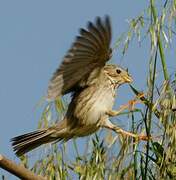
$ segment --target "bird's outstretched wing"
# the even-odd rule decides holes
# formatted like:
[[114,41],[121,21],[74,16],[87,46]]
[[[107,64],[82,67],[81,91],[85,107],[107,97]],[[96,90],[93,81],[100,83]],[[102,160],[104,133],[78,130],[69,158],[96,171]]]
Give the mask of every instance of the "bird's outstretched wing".
[[110,49],[111,35],[111,26],[110,19],[107,15],[104,19],[97,17],[95,23],[88,22],[87,29],[80,29],[80,35],[76,37],[76,39],[72,46],[64,58],[60,66],[56,71],[50,81],[48,89],[48,99],[53,100],[58,96],[63,95],[72,91],[78,86],[79,82],[84,80],[84,78],[88,76],[94,69],[103,67],[108,60],[110,59],[112,50]]

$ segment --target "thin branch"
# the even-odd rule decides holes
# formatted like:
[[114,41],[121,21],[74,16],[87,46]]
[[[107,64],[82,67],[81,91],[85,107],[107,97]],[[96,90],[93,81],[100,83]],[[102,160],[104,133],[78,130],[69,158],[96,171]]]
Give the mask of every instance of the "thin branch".
[[45,180],[47,179],[41,176],[36,175],[32,172],[24,167],[25,166],[15,164],[14,162],[8,159],[0,154],[0,167],[5,170],[21,179],[26,180]]

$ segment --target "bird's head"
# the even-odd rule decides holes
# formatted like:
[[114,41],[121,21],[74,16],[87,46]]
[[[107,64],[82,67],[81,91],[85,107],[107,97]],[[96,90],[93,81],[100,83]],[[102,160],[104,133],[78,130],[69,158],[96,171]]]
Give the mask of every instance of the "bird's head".
[[108,78],[115,86],[119,86],[125,83],[131,83],[133,80],[131,76],[129,75],[128,70],[124,70],[124,69],[116,65],[105,65],[104,67],[104,71]]

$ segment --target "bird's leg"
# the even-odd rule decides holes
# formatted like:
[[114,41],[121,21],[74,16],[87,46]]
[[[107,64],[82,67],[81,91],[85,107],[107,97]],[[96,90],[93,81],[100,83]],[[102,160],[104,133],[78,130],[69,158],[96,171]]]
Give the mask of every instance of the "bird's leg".
[[119,114],[123,111],[129,107],[126,107],[125,105],[123,106],[118,110],[110,110],[106,112],[107,115],[111,117],[117,116]]
[[[108,116],[113,117],[118,115],[126,109],[132,110],[133,109],[134,109],[135,104],[138,104],[136,103],[141,102],[137,100],[137,97],[135,97],[135,98],[131,100],[126,104],[121,106],[119,110],[110,110],[107,112],[106,113]],[[143,95],[142,93],[141,97]]]
[[150,139],[150,138],[145,135],[141,134],[140,135],[138,134],[133,133],[126,131],[119,127],[115,125],[110,121],[108,117],[102,117],[102,120],[99,122],[101,122],[100,127],[107,128],[112,130],[117,133],[119,133],[123,135],[132,137],[138,140],[142,140],[146,141]]
[[[102,117],[101,126],[102,127],[110,129],[116,132],[116,133],[120,133],[126,136],[129,136],[134,138],[138,140],[142,140],[146,141],[152,138],[142,134],[137,134],[126,131],[112,123],[109,119],[108,116],[112,117],[116,116],[126,109],[132,110],[133,108],[134,110],[134,105],[138,103],[139,102],[136,96],[134,99],[129,101],[128,104],[126,104],[122,106],[121,106],[119,110],[110,110],[106,112],[106,114],[107,116]],[[143,96],[143,94],[140,94],[140,96]]]

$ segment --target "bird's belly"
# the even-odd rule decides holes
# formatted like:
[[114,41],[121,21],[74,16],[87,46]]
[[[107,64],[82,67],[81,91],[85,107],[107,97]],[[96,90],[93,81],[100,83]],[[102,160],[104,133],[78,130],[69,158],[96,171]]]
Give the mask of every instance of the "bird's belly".
[[114,90],[111,86],[104,84],[103,85],[96,86],[98,85],[91,86],[85,89],[79,93],[75,95],[71,103],[67,113],[67,116],[73,116],[69,119],[75,119],[74,122],[72,120],[72,123],[79,125],[81,127],[86,127],[90,128],[90,126],[96,126],[101,118],[101,117],[105,115],[107,111],[112,110],[115,98],[115,88]]
[[100,118],[106,114],[106,112],[112,109],[114,102],[114,97],[112,93],[113,92],[108,92],[104,93],[98,93],[97,92],[98,96],[96,96],[95,100],[91,107],[88,111],[87,113],[87,117],[86,124],[88,125],[93,124],[97,124],[97,123],[100,119]]
[[85,97],[85,101],[83,98],[83,106],[76,106],[75,109],[74,117],[75,117],[77,124],[76,122],[77,125],[70,129],[70,132],[75,136],[79,137],[86,136],[93,133],[99,129],[99,123],[101,119],[106,113],[107,111],[112,109],[114,102],[114,97],[111,91],[109,92],[98,92],[98,91],[92,95],[86,99]]

